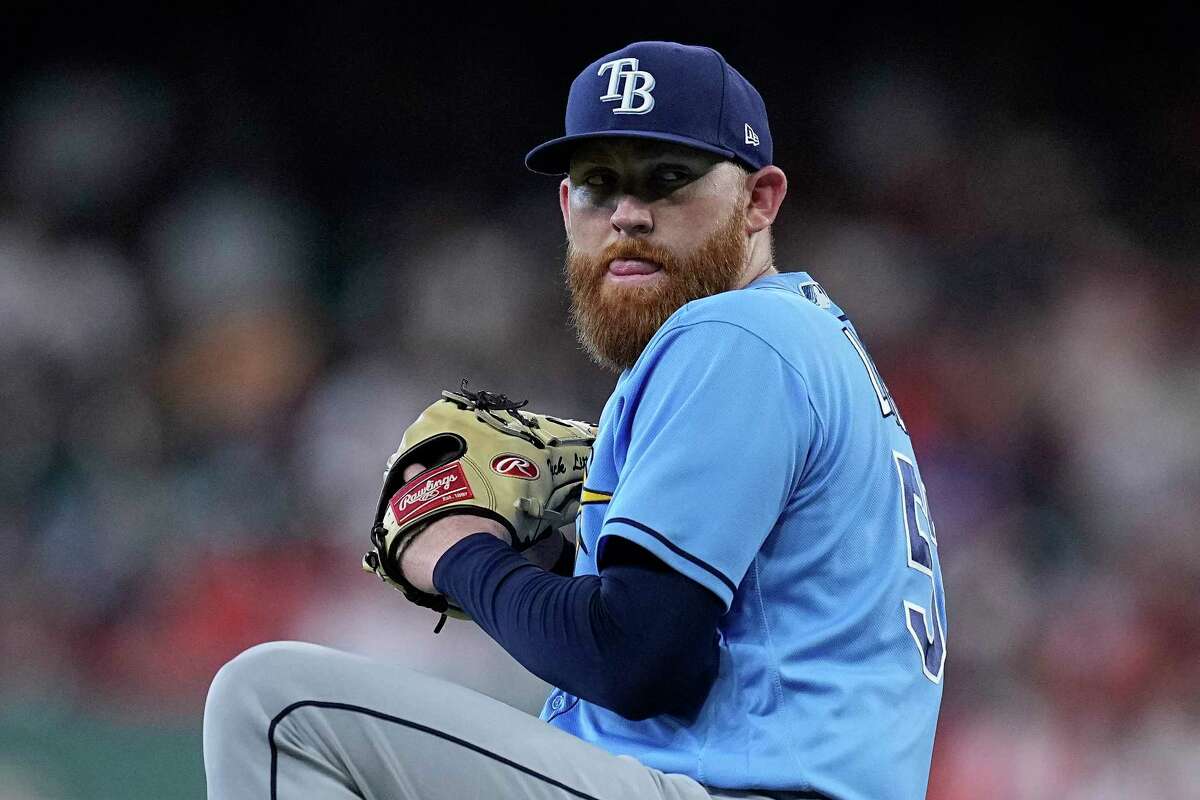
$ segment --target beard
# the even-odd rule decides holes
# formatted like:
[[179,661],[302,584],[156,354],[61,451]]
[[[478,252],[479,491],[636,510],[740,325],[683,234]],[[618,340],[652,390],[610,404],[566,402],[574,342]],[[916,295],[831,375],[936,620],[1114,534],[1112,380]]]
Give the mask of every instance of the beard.
[[[568,240],[565,272],[571,295],[571,314],[579,340],[594,361],[618,373],[632,366],[655,333],[671,314],[688,302],[735,288],[746,262],[748,247],[742,208],[739,203],[716,231],[691,253],[681,256],[661,246],[636,238],[615,242],[596,255],[581,252]],[[615,259],[639,259],[651,261],[660,266],[660,278],[651,285],[622,286],[605,280],[609,264]]]

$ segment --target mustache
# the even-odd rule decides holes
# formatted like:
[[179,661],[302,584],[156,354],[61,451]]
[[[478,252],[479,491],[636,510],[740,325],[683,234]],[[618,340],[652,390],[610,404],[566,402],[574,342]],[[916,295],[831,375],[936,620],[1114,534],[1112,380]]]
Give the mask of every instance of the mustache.
[[[597,256],[580,258],[591,266],[588,272],[599,273],[605,272],[612,261],[620,259],[636,259],[655,263],[665,272],[669,274],[676,271],[678,262],[676,256],[666,248],[643,239],[620,239],[609,244]],[[577,256],[582,256],[569,241],[567,250]]]

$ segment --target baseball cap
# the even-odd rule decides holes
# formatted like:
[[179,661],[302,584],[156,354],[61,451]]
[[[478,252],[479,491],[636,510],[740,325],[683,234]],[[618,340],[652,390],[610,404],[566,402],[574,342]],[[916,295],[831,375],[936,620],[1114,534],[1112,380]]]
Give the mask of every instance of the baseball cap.
[[525,156],[526,167],[535,172],[553,175],[567,173],[571,151],[582,140],[609,137],[639,138],[672,142],[712,152],[737,161],[754,170],[772,163],[773,152],[765,105],[758,91],[713,48],[660,41],[645,41],[631,44],[592,63],[575,78],[570,89],[565,118],[565,135],[539,145]]

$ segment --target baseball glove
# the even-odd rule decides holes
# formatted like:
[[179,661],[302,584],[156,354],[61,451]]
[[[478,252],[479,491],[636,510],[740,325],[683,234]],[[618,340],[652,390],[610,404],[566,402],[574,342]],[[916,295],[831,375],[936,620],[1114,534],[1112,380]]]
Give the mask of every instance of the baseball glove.
[[[387,460],[384,481],[371,532],[372,547],[363,558],[362,566],[402,592],[408,600],[442,614],[435,632],[440,631],[447,615],[469,618],[443,596],[420,591],[405,578],[399,566],[406,546],[432,521],[451,514],[468,513],[495,519],[509,531],[514,549],[525,550],[574,520],[578,512],[584,474],[596,434],[594,425],[521,410],[528,401],[514,402],[502,394],[468,391],[465,379],[459,392],[443,391],[441,398],[428,407],[405,432],[398,450]],[[426,468],[407,482],[402,478],[406,468],[415,463]]]

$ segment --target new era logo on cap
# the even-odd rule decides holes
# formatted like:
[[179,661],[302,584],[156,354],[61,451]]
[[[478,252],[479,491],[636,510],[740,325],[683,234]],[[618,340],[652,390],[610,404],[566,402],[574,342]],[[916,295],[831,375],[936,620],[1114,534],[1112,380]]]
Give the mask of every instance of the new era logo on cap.
[[592,63],[577,76],[570,89],[565,119],[565,135],[534,148],[526,157],[526,165],[535,172],[558,175],[567,172],[571,153],[580,140],[605,137],[641,138],[671,142],[711,152],[755,170],[772,163],[773,150],[765,106],[757,90],[714,49],[668,42],[651,41],[631,44]]

